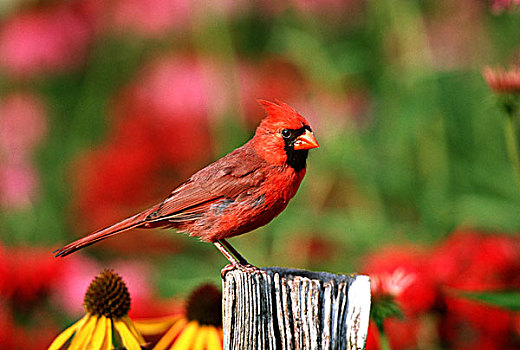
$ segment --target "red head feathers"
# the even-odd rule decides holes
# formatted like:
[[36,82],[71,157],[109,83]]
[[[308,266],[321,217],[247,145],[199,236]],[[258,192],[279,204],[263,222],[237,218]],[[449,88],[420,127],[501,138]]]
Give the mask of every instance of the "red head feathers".
[[275,103],[264,100],[257,100],[263,107],[267,114],[266,118],[264,118],[258,128],[259,129],[265,128],[271,130],[275,130],[279,128],[297,129],[303,126],[310,126],[306,119],[290,106],[276,99]]
[[308,154],[308,150],[319,146],[306,119],[288,105],[278,100],[275,103],[263,100],[257,100],[263,106],[267,114],[257,129],[254,137],[252,141],[255,151],[265,160],[269,163],[277,166],[288,165],[298,172],[305,168],[306,159]]

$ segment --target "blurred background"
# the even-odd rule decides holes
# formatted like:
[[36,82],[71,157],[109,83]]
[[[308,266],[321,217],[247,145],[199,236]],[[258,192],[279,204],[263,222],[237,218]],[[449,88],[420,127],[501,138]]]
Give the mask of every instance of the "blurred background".
[[[220,285],[220,270],[227,262],[213,246],[167,230],[136,230],[92,246],[64,259],[54,259],[51,251],[93,230],[122,219],[161,200],[192,173],[249,140],[264,113],[255,99],[281,99],[307,117],[321,146],[310,153],[306,177],[296,197],[279,217],[265,227],[230,241],[255,266],[287,266],[340,273],[362,272],[377,276],[395,276],[396,271],[411,277],[397,296],[405,316],[384,321],[392,349],[512,349],[520,346],[520,315],[506,308],[464,299],[456,291],[508,291],[520,289],[520,192],[506,148],[503,111],[481,73],[484,66],[509,67],[520,62],[520,5],[518,1],[436,0],[405,1],[385,0],[190,1],[179,0],[1,0],[0,5],[0,349],[41,349],[82,313],[82,297],[91,279],[104,268],[114,268],[126,281],[133,298],[131,317],[158,316],[200,283],[210,281]],[[378,349],[378,329],[371,326],[367,348]]]

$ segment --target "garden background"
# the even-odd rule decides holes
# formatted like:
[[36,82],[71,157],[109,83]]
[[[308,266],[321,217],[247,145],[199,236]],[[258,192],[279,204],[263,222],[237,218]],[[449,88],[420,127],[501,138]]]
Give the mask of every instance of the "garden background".
[[[281,99],[307,117],[321,147],[310,152],[306,176],[299,191],[286,210],[269,225],[230,241],[256,266],[287,266],[340,273],[365,272],[380,280],[409,276],[396,296],[404,317],[385,320],[385,330],[394,349],[512,349],[520,346],[520,317],[517,312],[465,298],[459,291],[518,291],[520,287],[520,189],[515,179],[514,148],[507,136],[508,117],[503,101],[515,101],[514,92],[520,93],[520,71],[511,75],[508,86],[499,83],[508,76],[490,70],[489,87],[482,74],[485,66],[510,68],[520,64],[520,5],[518,1],[437,0],[194,1],[168,0],[2,0],[0,7],[0,349],[41,349],[82,314],[82,298],[91,279],[105,268],[112,268],[123,276],[132,294],[132,318],[159,316],[173,308],[195,287],[208,280],[220,286],[220,270],[227,262],[213,246],[167,230],[136,230],[95,245],[64,259],[55,259],[51,251],[83,235],[159,202],[189,175],[248,140],[264,114],[256,99]],[[378,348],[378,329],[371,325],[367,349]]]

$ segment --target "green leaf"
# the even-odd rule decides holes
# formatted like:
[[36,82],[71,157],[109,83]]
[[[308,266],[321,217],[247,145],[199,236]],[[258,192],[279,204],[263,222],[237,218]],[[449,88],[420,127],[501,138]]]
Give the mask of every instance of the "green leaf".
[[372,303],[370,311],[370,317],[381,329],[385,319],[389,318],[394,317],[401,319],[403,318],[403,314],[401,308],[392,295],[380,295],[372,298]]
[[520,292],[516,291],[503,291],[499,292],[466,292],[460,293],[463,297],[474,300],[479,301],[495,306],[504,308],[513,311],[520,311]]

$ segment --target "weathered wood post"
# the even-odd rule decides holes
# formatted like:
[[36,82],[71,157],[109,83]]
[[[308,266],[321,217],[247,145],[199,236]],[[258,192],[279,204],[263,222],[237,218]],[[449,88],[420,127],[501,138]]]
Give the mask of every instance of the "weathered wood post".
[[226,274],[223,281],[223,318],[224,350],[264,349],[268,350],[311,349],[364,349],[369,319],[370,301],[370,282],[368,276],[358,275],[338,275],[322,272],[315,272],[275,267],[262,269],[252,273],[242,271],[235,269]]

